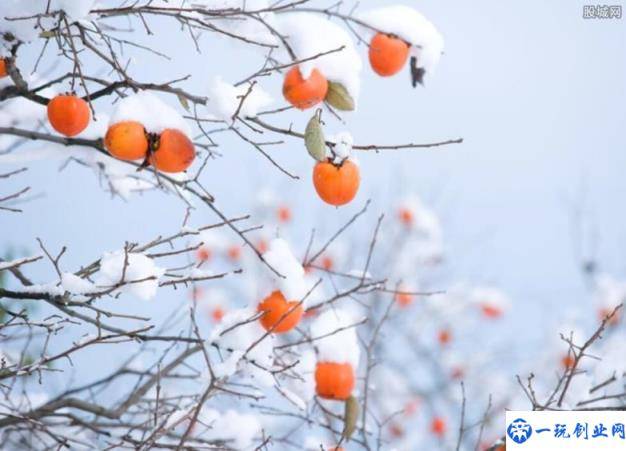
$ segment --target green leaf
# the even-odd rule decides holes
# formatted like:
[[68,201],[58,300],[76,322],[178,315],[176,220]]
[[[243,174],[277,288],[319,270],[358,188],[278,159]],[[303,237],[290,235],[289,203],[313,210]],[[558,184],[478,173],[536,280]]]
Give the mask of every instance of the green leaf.
[[355,108],[355,104],[354,100],[350,95],[344,85],[335,82],[329,81],[327,94],[325,99],[328,104],[337,109],[343,111],[353,111]]
[[342,435],[347,440],[349,440],[356,428],[356,424],[359,416],[360,408],[358,401],[354,396],[350,396],[345,402],[344,421],[344,427]]
[[306,127],[304,140],[307,151],[316,161],[325,161],[327,157],[326,152],[326,147],[325,138],[319,116],[320,111],[319,109],[309,121]]

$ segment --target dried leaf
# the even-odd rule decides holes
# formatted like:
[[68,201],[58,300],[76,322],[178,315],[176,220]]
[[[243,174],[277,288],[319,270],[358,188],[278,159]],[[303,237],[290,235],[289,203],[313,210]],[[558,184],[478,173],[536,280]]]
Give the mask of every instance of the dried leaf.
[[345,87],[340,83],[329,81],[327,94],[325,100],[333,107],[339,110],[344,111],[353,111],[355,108],[355,104],[354,100],[350,95]]
[[42,31],[39,35],[40,38],[53,38],[56,34],[56,32],[54,31]]
[[344,423],[343,437],[347,440],[349,440],[356,428],[356,424],[359,416],[360,408],[358,401],[354,396],[350,396],[345,402]]
[[309,121],[306,127],[304,141],[308,152],[316,161],[326,161],[326,145],[323,131],[319,117],[319,112],[317,112]]

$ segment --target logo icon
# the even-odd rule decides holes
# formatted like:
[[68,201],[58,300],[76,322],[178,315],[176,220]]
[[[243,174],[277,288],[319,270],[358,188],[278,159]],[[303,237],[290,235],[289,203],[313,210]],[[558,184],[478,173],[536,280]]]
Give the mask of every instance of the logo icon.
[[511,440],[519,444],[525,443],[529,439],[532,434],[532,429],[531,425],[521,418],[519,418],[510,423],[507,429],[507,434]]

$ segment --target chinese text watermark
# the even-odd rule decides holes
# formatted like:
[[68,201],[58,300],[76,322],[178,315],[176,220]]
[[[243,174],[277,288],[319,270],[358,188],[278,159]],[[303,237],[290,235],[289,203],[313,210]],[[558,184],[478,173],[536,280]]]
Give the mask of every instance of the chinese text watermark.
[[622,5],[583,5],[583,19],[622,19]]

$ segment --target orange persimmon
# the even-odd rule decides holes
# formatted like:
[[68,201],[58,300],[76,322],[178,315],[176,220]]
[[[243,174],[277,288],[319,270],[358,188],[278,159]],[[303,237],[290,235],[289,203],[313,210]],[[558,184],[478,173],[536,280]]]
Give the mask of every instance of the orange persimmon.
[[323,362],[317,362],[315,373],[316,391],[317,395],[325,399],[340,400],[345,400],[350,397],[355,385],[355,378],[354,371],[351,364],[347,363]]
[[211,312],[211,316],[214,322],[219,323],[223,318],[225,313],[223,309],[220,307],[215,307]]
[[193,144],[186,134],[176,129],[165,129],[160,135],[158,139],[155,143],[154,149],[150,156],[150,163],[154,165],[158,170],[168,173],[176,173],[184,171],[190,166],[195,158],[195,150]]
[[258,311],[265,313],[260,317],[260,321],[265,330],[277,333],[285,333],[295,328],[302,318],[303,312],[302,304],[300,306],[298,301],[287,301],[282,293],[278,290],[273,292],[258,305]]
[[198,248],[196,252],[196,256],[197,260],[204,262],[210,260],[212,256],[212,254],[211,249],[206,246],[202,246]]
[[355,197],[360,185],[360,172],[358,166],[350,160],[345,160],[342,164],[338,166],[328,161],[324,162],[319,162],[315,165],[313,173],[313,182],[316,192],[323,201],[334,206],[340,206],[349,203]]
[[108,129],[104,141],[105,146],[111,155],[122,160],[133,160],[144,159],[148,153],[149,144],[145,129],[141,123],[134,121],[123,121],[112,125]]
[[485,317],[495,319],[495,318],[499,318],[502,314],[502,309],[495,305],[494,305],[487,303],[483,303],[480,307],[482,312]]
[[328,83],[326,79],[319,70],[314,69],[308,79],[304,79],[298,66],[296,66],[289,70],[285,77],[283,85],[283,94],[286,100],[295,107],[302,110],[310,108],[323,101],[326,96],[328,89]]
[[439,331],[437,336],[438,340],[438,341],[441,345],[445,345],[449,344],[452,339],[452,335],[449,329],[443,329]]
[[409,226],[413,224],[414,218],[413,212],[409,209],[404,207],[398,210],[398,217],[400,221],[401,222],[407,226]]
[[385,77],[394,75],[400,71],[407,61],[409,53],[409,45],[401,39],[395,36],[382,33],[377,33],[371,40],[369,48],[369,59],[372,69],[379,75]]
[[290,208],[286,206],[282,206],[277,209],[277,216],[279,221],[283,223],[285,223],[289,222],[292,218],[292,214]]
[[440,417],[434,417],[431,423],[431,428],[430,428],[432,433],[439,437],[441,437],[445,435],[447,428],[446,423],[444,419]]
[[87,127],[90,121],[91,116],[89,107],[86,101],[72,94],[65,95],[57,95],[48,102],[47,109],[47,114],[49,122],[56,131],[66,136],[71,137],[77,135]]
[[4,58],[0,58],[0,78],[3,78],[7,76],[8,74],[6,64],[6,62]]

